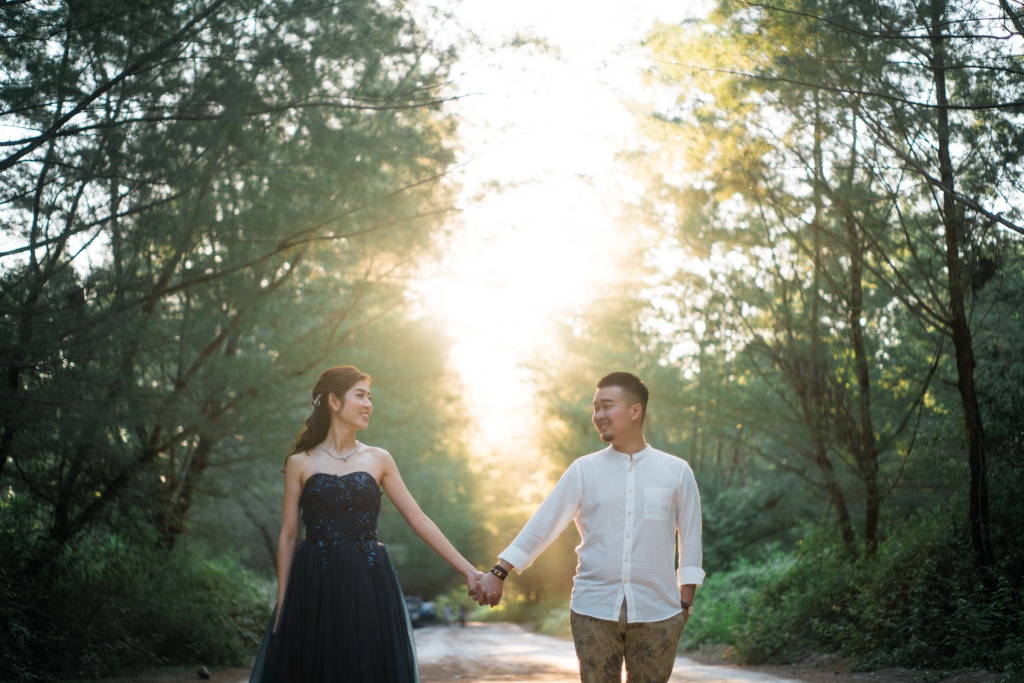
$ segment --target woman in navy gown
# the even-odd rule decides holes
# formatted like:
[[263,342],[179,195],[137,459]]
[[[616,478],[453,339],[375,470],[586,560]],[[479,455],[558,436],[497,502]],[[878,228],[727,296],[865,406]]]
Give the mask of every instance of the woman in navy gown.
[[[286,459],[283,519],[277,550],[278,598],[249,683],[405,683],[419,681],[411,626],[402,592],[388,554],[377,540],[376,531],[382,490],[425,543],[464,576],[469,590],[474,589],[483,575],[459,553],[420,508],[404,484],[394,459],[386,450],[357,442],[355,432],[367,428],[372,410],[369,376],[349,365],[326,369],[312,390],[313,410]],[[300,542],[300,520],[306,535]]]

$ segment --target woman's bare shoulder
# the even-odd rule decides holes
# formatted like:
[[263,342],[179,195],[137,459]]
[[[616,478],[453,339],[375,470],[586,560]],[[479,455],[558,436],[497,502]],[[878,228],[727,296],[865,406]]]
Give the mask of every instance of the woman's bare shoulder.
[[372,461],[379,464],[384,469],[386,469],[395,462],[392,456],[386,449],[376,446],[364,444],[363,449],[367,456],[372,459]]
[[368,444],[362,444],[362,451],[374,458],[392,458],[391,454],[385,449],[381,447]]
[[286,459],[285,474],[297,474],[303,479],[306,471],[309,467],[313,456],[307,451],[301,451],[288,455]]

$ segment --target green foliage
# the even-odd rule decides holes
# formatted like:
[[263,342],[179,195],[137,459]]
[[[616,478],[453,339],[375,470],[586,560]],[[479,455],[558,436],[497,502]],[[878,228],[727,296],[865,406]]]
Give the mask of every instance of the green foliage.
[[[323,367],[357,359],[372,373],[378,357],[407,352],[411,361],[390,378],[400,396],[423,346],[392,344],[359,332],[385,318],[406,315],[404,288],[418,261],[434,250],[456,187],[442,180],[452,162],[456,119],[443,108],[453,52],[425,25],[430,15],[386,1],[174,2],[5,3],[0,9],[5,76],[0,85],[0,124],[14,132],[0,154],[3,258],[0,273],[0,530],[0,568],[11,611],[4,659],[8,671],[60,670],[87,675],[163,661],[243,661],[253,653],[264,615],[253,612],[251,576],[234,570],[256,559],[200,560],[192,549],[204,546],[192,505],[204,500],[206,517],[224,522],[209,534],[211,548],[250,546],[266,567],[278,533],[273,518],[280,509],[279,469],[291,438],[308,414],[308,390]],[[467,503],[458,430],[444,403],[418,403],[421,440],[407,443],[430,456],[452,453],[450,475],[421,485],[435,515]],[[443,353],[440,335],[428,353],[431,364]],[[449,523],[464,546],[467,523]],[[403,333],[429,336],[437,331],[418,328]],[[257,543],[242,538],[255,526]]]
[[787,569],[769,576],[747,604],[747,610],[736,637],[736,651],[741,658],[750,661],[786,662],[796,660],[808,652],[834,652],[836,647],[849,647],[848,630],[855,625],[863,589],[845,551],[832,541],[823,539],[821,546],[812,541]]
[[700,591],[699,614],[684,634],[683,646],[688,648],[708,643],[730,644],[740,660],[748,662],[793,662],[815,652],[835,653],[856,659],[862,668],[903,667],[989,668],[1011,673],[1024,671],[1020,630],[1024,614],[1024,574],[1021,570],[1021,550],[1007,553],[1007,559],[991,576],[975,573],[969,539],[943,514],[919,516],[883,543],[876,558],[852,562],[841,546],[826,535],[812,534],[795,555],[782,554],[759,564],[743,564],[722,575],[711,575]]
[[[644,123],[655,154],[645,155],[637,173],[647,180],[647,195],[639,207],[664,236],[663,250],[678,250],[678,271],[651,275],[659,309],[678,312],[667,320],[651,305],[659,335],[668,339],[680,362],[698,366],[701,389],[689,397],[717,396],[724,423],[701,426],[711,439],[737,440],[733,424],[744,423],[743,444],[776,467],[790,469],[823,499],[850,553],[862,544],[870,554],[882,536],[885,506],[900,504],[899,487],[918,488],[930,499],[942,485],[933,474],[910,463],[914,449],[952,410],[960,413],[958,440],[967,444],[975,550],[989,563],[984,473],[983,424],[976,395],[987,390],[974,364],[985,336],[1005,334],[1004,307],[993,303],[1020,291],[1019,234],[1022,159],[1017,115],[1000,104],[1017,102],[1024,88],[1016,57],[1000,38],[1002,17],[978,11],[974,3],[944,0],[921,4],[789,0],[767,6],[721,1],[704,21],[658,27],[649,38],[658,105]],[[997,229],[991,211],[1005,211],[1003,225],[1018,233]],[[1002,193],[1017,199],[1004,203],[994,198]],[[935,378],[957,377],[944,387]]]
[[[408,10],[367,0],[338,4],[304,0],[256,5],[237,0],[208,3],[138,3],[6,4],[0,12],[8,53],[19,65],[0,86],[3,123],[26,134],[5,148],[4,220],[0,229],[11,249],[3,254],[0,341],[5,392],[0,397],[0,477],[17,495],[36,501],[40,523],[32,529],[39,564],[80,533],[130,517],[133,527],[153,527],[169,546],[188,526],[188,511],[208,469],[226,465],[221,456],[239,451],[221,445],[253,430],[265,413],[284,412],[346,343],[352,331],[403,304],[403,286],[415,260],[430,252],[453,189],[440,181],[454,157],[449,147],[455,119],[439,110],[452,53],[434,44]],[[81,110],[67,121],[60,116],[78,105]]]
[[[0,570],[5,598],[0,605],[0,668],[9,680],[45,680],[56,675],[89,678],[111,676],[160,664],[246,665],[251,661],[264,631],[272,598],[269,585],[243,566],[238,555],[211,556],[184,550],[167,551],[107,534],[90,534],[79,537],[41,572],[32,576],[14,575],[6,568]],[[13,538],[4,538],[3,551],[12,551]]]
[[[650,36],[655,108],[643,122],[648,140],[636,156],[636,174],[647,187],[621,245],[633,271],[607,285],[614,292],[569,320],[535,367],[543,409],[544,444],[557,468],[594,448],[587,404],[595,378],[612,369],[635,370],[653,390],[645,434],[652,444],[682,457],[692,464],[703,496],[706,584],[699,592],[699,614],[684,636],[685,643],[725,642],[750,661],[786,661],[817,651],[850,655],[866,666],[985,666],[1018,673],[1024,568],[1021,557],[1024,369],[1024,243],[1020,238],[1024,159],[1017,103],[1024,91],[1018,56],[1007,46],[1001,16],[955,0],[918,4],[803,1],[753,5],[723,0],[702,20],[658,27]],[[939,90],[950,96],[948,107],[935,101]]]
[[716,468],[710,468],[705,479],[699,479],[704,535],[704,564],[716,572],[730,572],[733,565],[768,560],[776,555],[780,548],[793,548],[798,541],[803,530],[802,524],[794,524],[793,520],[813,519],[816,503],[808,497],[794,494],[794,490],[800,491],[800,480],[784,470],[758,467],[757,461],[745,466],[742,481],[730,481],[724,486],[715,480]]
[[[955,512],[966,507],[967,462],[956,388],[941,382],[929,390],[913,444],[899,443],[904,455],[892,462],[892,489],[887,498],[880,546],[873,556],[860,544],[852,552],[836,539],[832,515],[822,514],[792,450],[792,424],[780,418],[779,398],[740,355],[729,357],[708,343],[693,355],[673,356],[672,345],[642,323],[642,312],[627,320],[614,306],[608,321],[602,310],[582,311],[566,334],[557,362],[544,367],[547,428],[574,437],[550,441],[565,459],[590,438],[586,404],[591,382],[581,368],[596,374],[609,363],[639,370],[652,389],[648,440],[684,457],[694,466],[703,499],[706,580],[698,593],[698,613],[683,635],[683,648],[725,643],[746,662],[795,661],[812,652],[837,653],[856,659],[862,667],[987,667],[1020,676],[1021,621],[1024,616],[1024,546],[1019,521],[1024,519],[1022,433],[1017,409],[1024,399],[1024,384],[1019,378],[1022,332],[1020,246],[1011,241],[1003,252],[1005,266],[976,301],[990,316],[978,343],[979,392],[989,430],[992,531],[999,563],[989,572],[978,570],[966,530]],[[903,396],[933,350],[916,338],[913,326],[899,326],[906,335],[888,350],[881,371],[889,390]],[[555,595],[538,605],[511,605],[509,615],[533,623],[543,622]],[[879,423],[890,427],[892,403],[878,413]],[[942,364],[940,372],[952,377],[953,368]],[[851,510],[862,501],[851,494]]]
[[723,644],[734,645],[738,642],[738,628],[752,618],[749,613],[751,602],[767,586],[792,569],[795,560],[792,556],[777,551],[773,556],[757,563],[739,561],[731,570],[710,573],[699,590],[697,613],[688,624],[681,642],[682,650],[691,649],[704,644]]

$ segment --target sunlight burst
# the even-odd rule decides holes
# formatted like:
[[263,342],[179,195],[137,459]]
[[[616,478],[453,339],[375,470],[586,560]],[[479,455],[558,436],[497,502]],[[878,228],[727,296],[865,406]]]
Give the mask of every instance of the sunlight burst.
[[422,304],[447,320],[454,343],[450,360],[466,386],[468,400],[487,440],[493,443],[521,435],[523,429],[521,409],[529,402],[531,386],[520,364],[541,345],[550,331],[550,323],[587,300],[608,269],[606,251],[612,223],[596,190],[578,178],[561,183],[538,184],[517,188],[465,212],[465,227],[446,258],[421,287]]

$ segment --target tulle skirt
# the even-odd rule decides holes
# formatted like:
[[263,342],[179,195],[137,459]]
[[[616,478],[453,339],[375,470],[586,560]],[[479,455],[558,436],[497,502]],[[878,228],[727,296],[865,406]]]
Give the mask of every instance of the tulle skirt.
[[303,543],[295,553],[277,633],[273,632],[274,617],[270,619],[249,683],[417,683],[419,679],[411,624],[400,585],[389,557],[382,546],[376,544],[369,554],[364,543],[335,542],[330,544]]

